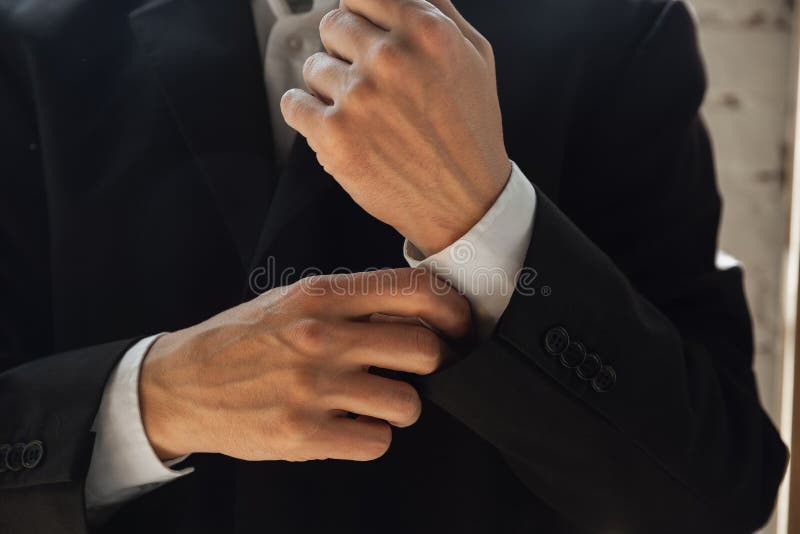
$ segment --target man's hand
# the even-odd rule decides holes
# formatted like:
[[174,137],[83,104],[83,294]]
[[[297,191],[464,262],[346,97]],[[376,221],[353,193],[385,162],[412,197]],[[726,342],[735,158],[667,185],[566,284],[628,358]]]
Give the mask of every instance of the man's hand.
[[[371,367],[424,375],[438,370],[448,353],[443,337],[460,340],[470,332],[470,308],[465,299],[423,270],[404,269],[350,275],[323,276],[305,280],[287,288],[279,288],[198,325],[157,339],[144,362],[140,380],[140,400],[145,430],[158,456],[164,460],[196,452],[220,453],[247,460],[280,460],[345,459],[368,461],[386,453],[391,440],[390,424],[402,428],[413,424],[420,416],[421,400],[410,384],[368,373]],[[389,320],[385,317],[422,319],[444,336],[416,322]]]
[[493,53],[488,42],[460,16],[449,0],[341,0],[341,8],[325,15],[320,27],[322,40],[328,52],[311,55],[303,70],[310,94],[296,88],[284,94],[281,108],[288,124],[306,137],[322,165],[368,213],[394,227],[426,254],[432,254],[452,244],[480,220],[496,200],[510,176],[511,165],[505,149],[496,85]]

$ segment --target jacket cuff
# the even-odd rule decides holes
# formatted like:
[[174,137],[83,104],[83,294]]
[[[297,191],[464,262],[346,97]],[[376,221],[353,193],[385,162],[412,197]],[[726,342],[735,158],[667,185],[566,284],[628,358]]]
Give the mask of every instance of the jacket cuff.
[[[691,435],[691,412],[684,357],[684,341],[670,320],[639,294],[610,258],[585,235],[540,191],[536,219],[537,237],[529,249],[525,264],[536,274],[527,280],[519,279],[517,290],[498,328],[498,336],[523,354],[530,364],[538,367],[573,395],[581,399],[623,433],[645,447],[680,479],[685,481]],[[647,411],[640,410],[641,404],[650,407]]]
[[39,359],[0,373],[0,404],[5,414],[0,420],[0,444],[26,444],[36,442],[41,443],[41,457],[35,462],[27,458],[28,468],[12,456],[13,468],[0,473],[0,490],[48,484],[78,482],[82,484],[88,470],[94,438],[91,429],[108,378],[118,361],[135,340],[126,340],[85,348]]

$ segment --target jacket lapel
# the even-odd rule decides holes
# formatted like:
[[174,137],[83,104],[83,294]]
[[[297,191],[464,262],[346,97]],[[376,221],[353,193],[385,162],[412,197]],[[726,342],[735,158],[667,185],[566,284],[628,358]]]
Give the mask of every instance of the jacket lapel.
[[243,266],[249,266],[275,182],[273,145],[262,65],[249,4],[246,0],[152,0],[130,14],[130,22],[137,39],[152,63],[166,99],[191,152],[207,182],[240,254]]

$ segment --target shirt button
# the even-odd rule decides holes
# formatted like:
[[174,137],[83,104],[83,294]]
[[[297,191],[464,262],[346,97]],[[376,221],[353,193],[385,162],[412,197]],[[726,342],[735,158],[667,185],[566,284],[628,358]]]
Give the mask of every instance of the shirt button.
[[20,471],[23,467],[22,460],[23,454],[26,444],[22,443],[18,443],[13,445],[6,455],[5,463],[7,468],[12,471]]
[[42,441],[35,440],[27,444],[24,449],[22,455],[22,465],[28,469],[33,469],[39,465],[44,455],[44,449]]
[[560,359],[563,366],[572,369],[581,365],[586,357],[586,350],[584,345],[579,342],[573,342],[568,345],[566,350],[562,353]]
[[561,355],[566,350],[569,345],[570,341],[568,332],[562,327],[553,327],[546,333],[544,341],[545,350],[551,355]]
[[607,365],[602,367],[592,381],[593,388],[599,393],[604,393],[610,391],[615,386],[617,378],[616,373],[613,367]]

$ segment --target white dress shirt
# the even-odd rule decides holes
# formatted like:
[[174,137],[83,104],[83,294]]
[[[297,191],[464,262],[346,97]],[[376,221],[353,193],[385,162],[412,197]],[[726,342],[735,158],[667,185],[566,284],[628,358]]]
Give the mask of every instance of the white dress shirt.
[[[536,197],[535,190],[515,163],[508,183],[494,205],[468,233],[445,250],[425,259],[410,242],[405,242],[404,255],[409,265],[427,267],[449,281],[470,300],[481,336],[489,335],[509,303],[532,236]],[[108,382],[94,425],[96,438],[85,489],[87,508],[96,513],[104,507],[118,504],[192,472],[192,467],[176,470],[171,467],[186,459],[180,458],[164,463],[160,461],[149,443],[141,418],[138,394],[138,383],[141,364],[157,335],[138,342],[124,355]],[[263,55],[266,87],[278,157],[285,161],[296,135],[282,120],[279,101],[284,92],[293,87],[303,87],[302,66],[307,57],[322,49],[318,31],[319,21],[326,12],[338,6],[338,0],[315,0],[310,13],[292,14],[285,0],[251,0],[256,30]]]

